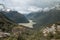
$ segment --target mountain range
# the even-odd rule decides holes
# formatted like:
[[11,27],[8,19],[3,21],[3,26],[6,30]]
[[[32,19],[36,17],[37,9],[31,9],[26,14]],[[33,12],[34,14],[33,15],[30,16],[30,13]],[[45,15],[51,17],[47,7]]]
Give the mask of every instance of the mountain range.
[[55,8],[53,9],[52,9],[48,11],[44,12],[44,11],[39,12],[41,11],[35,12],[31,12],[31,13],[27,15],[27,18],[32,20],[36,22],[36,24],[34,26],[35,29],[36,27],[39,28],[41,26],[45,26],[46,25],[55,23],[60,21],[60,10],[58,10]]
[[5,11],[1,11],[0,13],[4,15],[2,16],[6,16],[4,17],[10,20],[10,21],[14,21],[16,23],[29,23],[28,19],[22,14],[16,11],[11,11],[7,12]]

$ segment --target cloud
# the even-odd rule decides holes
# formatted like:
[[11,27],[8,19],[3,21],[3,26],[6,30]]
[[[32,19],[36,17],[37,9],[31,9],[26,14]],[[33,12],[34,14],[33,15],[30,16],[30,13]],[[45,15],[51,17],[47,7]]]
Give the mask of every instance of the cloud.
[[60,10],[60,5],[58,4],[55,6],[56,10]]
[[56,6],[52,7],[49,9],[54,9],[55,7]]
[[56,2],[56,3],[60,1],[60,0],[0,0],[0,3],[4,3],[6,7],[17,10],[18,11],[23,11],[23,13],[27,11],[29,12],[32,11],[36,11],[40,10],[41,12],[42,8],[45,8],[44,10],[48,10],[49,9],[45,7],[47,7],[52,6],[50,5],[54,3],[52,2]]
[[41,9],[43,8],[39,8],[35,6],[32,6],[27,9],[31,12],[35,12],[43,10]]
[[31,12],[25,11],[17,11],[20,13],[27,14]]
[[47,7],[42,10],[45,12],[46,12],[50,10],[50,9],[51,8]]

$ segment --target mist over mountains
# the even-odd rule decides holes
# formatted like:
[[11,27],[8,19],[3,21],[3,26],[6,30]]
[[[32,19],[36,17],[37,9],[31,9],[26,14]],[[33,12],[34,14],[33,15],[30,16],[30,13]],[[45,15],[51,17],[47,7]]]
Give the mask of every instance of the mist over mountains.
[[60,9],[57,7],[53,7],[55,8],[48,10],[50,11],[44,11],[32,12],[31,13],[27,15],[28,19],[29,19],[33,20],[37,23],[33,26],[39,28],[41,26],[50,24],[55,23],[60,21]]

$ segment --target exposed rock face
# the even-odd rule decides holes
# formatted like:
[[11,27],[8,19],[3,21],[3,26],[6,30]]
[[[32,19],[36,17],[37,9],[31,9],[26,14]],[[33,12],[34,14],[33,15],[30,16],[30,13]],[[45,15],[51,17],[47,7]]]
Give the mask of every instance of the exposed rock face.
[[0,32],[0,38],[8,37],[11,36],[10,33]]
[[44,36],[48,36],[49,32],[50,33],[54,35],[60,33],[60,23],[54,23],[56,24],[52,24],[48,25],[44,30],[43,28],[43,32]]

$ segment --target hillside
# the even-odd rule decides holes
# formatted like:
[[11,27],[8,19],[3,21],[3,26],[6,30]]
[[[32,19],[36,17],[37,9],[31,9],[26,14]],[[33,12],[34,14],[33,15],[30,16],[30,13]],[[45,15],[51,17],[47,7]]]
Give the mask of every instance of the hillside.
[[28,23],[29,22],[27,18],[22,14],[16,11],[8,11],[10,12],[1,11],[1,13],[3,13],[5,17],[17,23]]
[[60,10],[52,9],[51,10],[44,12],[45,11],[37,12],[33,12],[28,15],[27,14],[28,19],[31,19],[35,21],[36,23],[37,24],[33,26],[36,27],[37,27],[37,28],[43,25],[51,24],[56,22],[60,21]]

